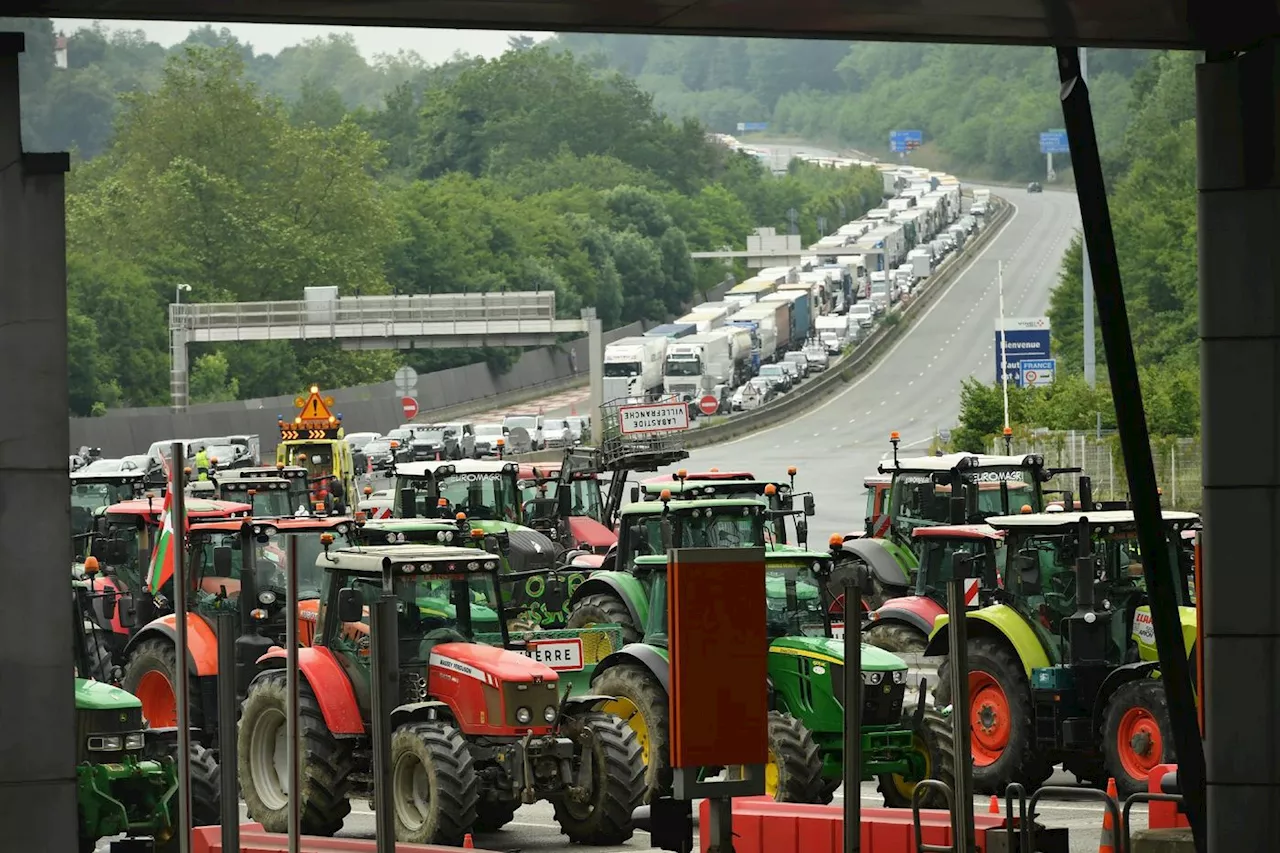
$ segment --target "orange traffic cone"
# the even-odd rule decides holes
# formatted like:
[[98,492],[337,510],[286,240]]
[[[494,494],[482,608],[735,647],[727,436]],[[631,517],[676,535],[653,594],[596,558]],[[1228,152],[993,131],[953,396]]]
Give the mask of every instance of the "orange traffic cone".
[[473,849],[475,847],[471,833],[465,834],[462,847],[465,849]]
[[991,797],[989,805],[989,813],[992,814],[999,815],[1001,810],[1000,809],[999,801],[997,795],[993,794]]
[[[1104,813],[1098,851],[1102,853],[1115,853],[1116,849],[1115,842],[1115,829],[1110,810],[1106,809]],[[1115,778],[1109,778],[1106,791],[1109,798],[1118,805],[1118,796]]]

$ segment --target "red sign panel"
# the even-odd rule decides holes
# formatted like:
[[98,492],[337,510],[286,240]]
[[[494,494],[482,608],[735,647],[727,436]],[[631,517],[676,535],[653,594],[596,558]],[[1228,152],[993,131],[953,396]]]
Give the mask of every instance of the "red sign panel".
[[699,404],[700,409],[703,414],[708,416],[713,415],[718,411],[720,404],[718,398],[712,395],[706,395],[701,398]]
[[417,415],[419,410],[418,404],[415,398],[406,396],[401,399],[403,412],[406,419],[411,419]]

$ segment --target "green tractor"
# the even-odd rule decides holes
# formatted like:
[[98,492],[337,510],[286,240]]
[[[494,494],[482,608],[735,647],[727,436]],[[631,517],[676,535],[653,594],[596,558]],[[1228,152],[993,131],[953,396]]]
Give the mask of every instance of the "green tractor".
[[[1157,764],[1174,761],[1171,723],[1154,650],[1154,638],[1132,511],[1051,512],[987,518],[987,524],[1005,533],[1003,587],[994,593],[996,603],[967,612],[969,694],[975,790],[997,793],[1014,781],[1029,787],[1043,783],[1058,762],[1083,781],[1101,785],[1112,776],[1122,798],[1147,788],[1148,772]],[[1196,514],[1164,511],[1172,564],[1182,567],[1180,612],[1188,655],[1193,659],[1196,630],[1193,585],[1182,554],[1182,533],[1200,523]],[[949,631],[947,616],[940,616],[924,655],[946,655]],[[951,702],[948,661],[941,665],[934,705],[946,708]],[[972,560],[973,554],[955,549],[943,559]]]
[[[1017,514],[1026,505],[1033,513],[1045,510],[1044,483],[1068,469],[1045,469],[1042,456],[997,456],[961,453],[930,457],[898,458],[896,432],[892,438],[894,452],[892,464],[878,466],[881,475],[891,475],[887,507],[881,505],[878,513],[869,508],[866,530],[845,536],[832,576],[833,593],[839,589],[848,573],[868,574],[873,592],[864,599],[866,611],[873,611],[890,599],[911,594],[919,564],[912,535],[916,527],[959,523],[981,524],[990,516]],[[959,519],[951,496],[954,490],[969,484],[977,489],[965,489],[966,505]],[[869,483],[873,502],[884,488]]]
[[[81,853],[95,851],[99,839],[119,835],[153,837],[157,853],[172,853],[179,849],[179,834],[175,832],[178,815],[177,732],[172,729],[156,730],[148,727],[138,697],[111,685],[83,676],[94,671],[106,651],[92,646],[102,627],[96,624],[96,611],[108,610],[111,619],[118,602],[116,595],[92,596],[83,581],[73,581],[72,610],[74,646],[76,656],[74,696],[77,714],[77,769],[78,842]],[[194,825],[216,825],[220,819],[220,770],[211,753],[193,741],[190,762],[191,812]],[[96,608],[91,606],[91,598],[102,597]]]
[[[612,555],[613,568],[593,574],[572,593],[569,627],[588,630],[598,625],[620,625],[627,645],[600,661],[591,674],[591,692],[617,697],[607,706],[635,730],[645,753],[649,800],[664,795],[672,785],[668,753],[668,657],[666,627],[666,552],[668,547],[747,547],[764,545],[767,505],[756,499],[643,502],[623,507],[618,550]],[[824,586],[831,562],[828,554],[792,547],[766,549],[767,618],[769,630],[769,764],[766,770],[766,791],[780,801],[829,803],[843,776],[843,644],[833,639]],[[915,784],[924,778],[952,779],[955,771],[947,720],[924,703],[924,684],[914,708],[906,703],[907,667],[899,657],[865,645],[862,652],[864,695],[862,727],[863,780],[877,779],[888,806],[908,807]],[[929,791],[924,802],[935,804]]]

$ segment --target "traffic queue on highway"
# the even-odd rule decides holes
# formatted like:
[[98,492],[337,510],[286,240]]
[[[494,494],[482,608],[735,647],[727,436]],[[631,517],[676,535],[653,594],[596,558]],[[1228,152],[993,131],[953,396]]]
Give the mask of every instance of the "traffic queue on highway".
[[[399,694],[381,709],[389,729],[396,840],[459,845],[511,822],[522,804],[549,800],[562,834],[580,844],[621,844],[633,835],[636,809],[669,796],[666,553],[671,548],[761,548],[764,555],[769,672],[768,795],[780,802],[829,804],[844,778],[843,632],[852,617],[862,632],[862,750],[855,776],[876,783],[888,808],[947,807],[938,787],[915,788],[926,778],[955,785],[945,589],[959,579],[965,588],[974,788],[991,793],[1042,784],[1058,763],[1090,785],[1114,780],[1122,796],[1146,789],[1149,775],[1173,757],[1133,512],[1093,501],[1087,474],[1046,468],[1041,457],[953,454],[906,458],[891,435],[892,457],[866,476],[866,525],[814,546],[808,528],[817,508],[798,471],[687,471],[681,431],[632,430],[638,404],[602,409],[603,445],[567,444],[559,464],[467,457],[396,460],[382,518],[358,510],[352,448],[331,403],[314,385],[293,420],[282,418],[275,464],[198,474],[162,454],[170,480],[183,486],[186,516],[180,534],[163,488],[92,507],[77,537],[72,576],[82,743],[81,832],[86,843],[114,834],[158,834],[169,820],[178,681],[190,677],[193,819],[215,822],[225,717],[218,694],[234,692],[239,788],[250,818],[272,833],[287,830],[290,784],[280,751],[288,708],[283,647],[291,620],[299,630],[302,832],[323,837],[341,830],[354,800],[372,797],[373,705],[359,674],[372,652],[370,608],[383,595],[395,596],[394,661]],[[1195,655],[1197,515],[1165,512],[1190,657]],[[186,612],[175,612],[174,555],[187,567]],[[921,658],[939,660],[935,682],[908,677]],[[221,660],[218,632],[235,631],[235,661]],[[185,656],[175,645],[178,619],[191,639]],[[857,617],[845,611],[846,597],[857,589]]]

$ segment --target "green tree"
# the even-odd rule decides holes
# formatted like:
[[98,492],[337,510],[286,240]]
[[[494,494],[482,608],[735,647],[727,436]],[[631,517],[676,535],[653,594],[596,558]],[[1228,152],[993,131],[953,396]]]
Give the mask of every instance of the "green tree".
[[238,380],[230,375],[230,365],[226,357],[220,351],[197,357],[192,364],[189,379],[189,396],[192,403],[211,403],[231,401],[237,399],[239,393]]

